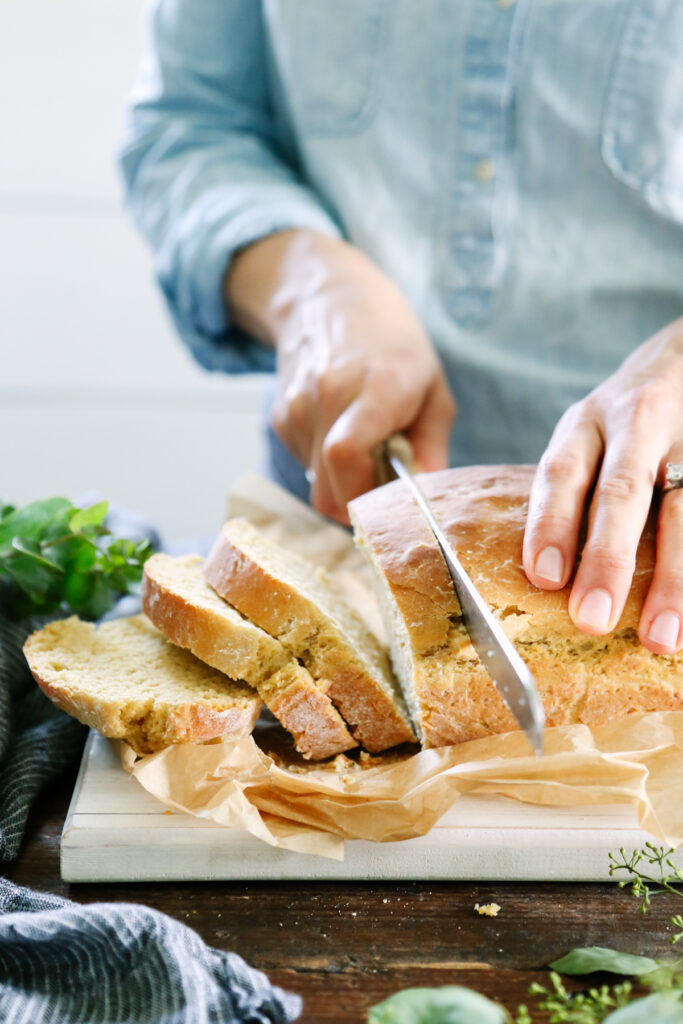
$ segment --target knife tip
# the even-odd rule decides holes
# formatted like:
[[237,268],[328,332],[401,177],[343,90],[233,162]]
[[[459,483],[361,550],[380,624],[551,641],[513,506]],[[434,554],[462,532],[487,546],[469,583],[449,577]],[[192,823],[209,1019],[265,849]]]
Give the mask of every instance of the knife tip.
[[543,742],[543,734],[542,730],[530,729],[526,734],[530,744],[536,756],[540,757],[544,755]]

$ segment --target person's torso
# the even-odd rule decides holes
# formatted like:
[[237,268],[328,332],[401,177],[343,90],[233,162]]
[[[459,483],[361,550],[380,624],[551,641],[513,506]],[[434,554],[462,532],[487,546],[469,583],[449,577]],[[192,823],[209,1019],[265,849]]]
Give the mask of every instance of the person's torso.
[[613,371],[630,350],[683,311],[683,2],[679,0],[515,0],[343,0],[264,0],[263,8],[271,63],[271,93],[284,147],[293,147],[302,173],[332,210],[346,233],[400,285],[440,350],[461,409],[452,450],[456,462],[537,458],[561,410]]

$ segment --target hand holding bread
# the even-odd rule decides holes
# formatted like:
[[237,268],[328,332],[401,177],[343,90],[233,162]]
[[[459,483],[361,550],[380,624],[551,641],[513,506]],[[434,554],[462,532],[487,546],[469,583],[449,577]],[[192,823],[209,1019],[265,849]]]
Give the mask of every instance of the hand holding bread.
[[[577,628],[596,636],[610,634],[617,626],[632,586],[639,587],[634,575],[638,545],[649,512],[655,486],[664,484],[666,463],[683,463],[683,319],[677,320],[633,352],[616,373],[563,415],[540,462],[533,482],[524,545],[524,566],[531,582],[548,592],[566,587],[573,576],[585,506],[589,504],[587,533],[567,608]],[[655,654],[671,654],[683,649],[683,489],[662,494],[658,514],[657,554],[651,584],[643,601],[637,626],[641,643]]]
[[[595,725],[632,713],[659,710],[683,710],[683,655],[661,660],[638,642],[637,623],[654,564],[654,534],[651,526],[645,531],[638,548],[633,582],[620,619],[610,637],[588,636],[568,617],[569,589],[540,590],[529,582],[522,565],[522,545],[534,466],[482,466],[447,470],[419,478],[436,517],[473,582],[534,675],[549,727],[575,723]],[[357,539],[372,565],[392,651],[392,660],[422,746],[446,745],[514,729],[517,725],[477,658],[461,620],[447,568],[423,516],[400,480],[357,498],[350,507]]]

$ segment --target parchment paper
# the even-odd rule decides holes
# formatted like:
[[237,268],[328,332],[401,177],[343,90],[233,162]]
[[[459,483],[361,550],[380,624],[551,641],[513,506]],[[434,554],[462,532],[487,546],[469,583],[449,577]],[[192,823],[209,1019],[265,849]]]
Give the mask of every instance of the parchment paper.
[[[391,842],[425,834],[460,795],[493,793],[534,804],[571,806],[632,803],[640,827],[673,848],[683,844],[683,712],[661,712],[635,715],[591,729],[580,725],[546,729],[544,757],[534,757],[522,732],[512,732],[450,747],[421,751],[414,747],[374,757],[352,754],[318,767],[304,761],[272,717],[264,714],[253,735],[240,740],[180,745],[140,758],[124,742],[119,744],[123,766],[149,791],[169,807],[247,831],[273,846],[343,860],[344,838]],[[282,543],[326,569],[381,637],[381,621],[365,564],[347,532],[326,522],[313,511],[270,482],[250,474],[239,481],[230,498],[228,515],[244,515]]]

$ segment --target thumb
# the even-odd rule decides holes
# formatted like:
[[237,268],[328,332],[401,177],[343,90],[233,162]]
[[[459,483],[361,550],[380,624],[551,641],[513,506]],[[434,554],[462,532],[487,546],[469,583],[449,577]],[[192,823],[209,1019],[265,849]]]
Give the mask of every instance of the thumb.
[[449,465],[449,440],[451,428],[457,412],[455,401],[442,374],[440,372],[432,384],[418,413],[410,427],[404,432],[410,441],[413,451],[416,471],[426,472],[444,469]]

